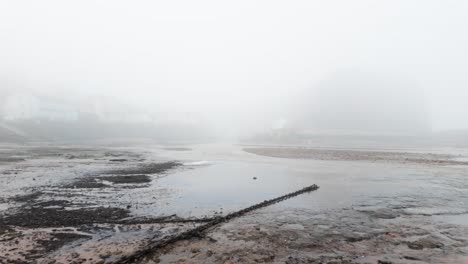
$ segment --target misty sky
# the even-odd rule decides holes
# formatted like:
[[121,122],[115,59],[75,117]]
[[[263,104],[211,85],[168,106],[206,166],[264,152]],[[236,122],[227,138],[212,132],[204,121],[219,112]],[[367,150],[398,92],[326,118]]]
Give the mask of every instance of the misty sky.
[[468,2],[444,0],[378,1],[117,1],[13,1],[2,0],[0,7],[0,89],[29,89],[61,97],[81,97],[89,95],[108,95],[155,110],[193,111],[215,119],[225,118],[236,121],[261,118],[280,118],[288,107],[293,106],[297,98],[310,95],[321,81],[340,69],[373,70],[404,76],[422,86],[434,129],[468,128]]

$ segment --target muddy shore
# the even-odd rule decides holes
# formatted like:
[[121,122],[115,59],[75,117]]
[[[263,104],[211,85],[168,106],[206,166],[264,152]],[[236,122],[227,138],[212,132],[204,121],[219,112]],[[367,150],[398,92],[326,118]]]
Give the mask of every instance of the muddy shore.
[[429,151],[405,152],[391,151],[322,150],[298,148],[246,148],[229,146],[151,147],[126,148],[116,147],[47,146],[1,146],[0,151],[0,263],[114,263],[147,247],[196,228],[216,218],[315,183],[322,187],[319,191],[291,199],[212,227],[201,236],[190,237],[170,244],[149,254],[137,263],[468,263],[468,188],[464,153],[453,151],[433,153]]
[[[182,219],[174,215],[165,217],[143,216],[133,215],[132,209],[138,202],[131,199],[125,199],[117,203],[109,204],[119,195],[131,195],[139,189],[149,187],[154,180],[165,176],[167,172],[179,168],[183,164],[173,161],[148,161],[144,153],[133,151],[108,148],[49,147],[35,147],[3,148],[0,152],[2,164],[0,175],[2,185],[0,219],[0,263],[51,263],[55,261],[59,263],[84,263],[111,262],[119,258],[125,251],[128,255],[159,231],[162,236],[197,224],[189,219]],[[117,237],[125,235],[133,238],[135,245],[126,245],[123,251],[119,246]],[[102,198],[103,193],[110,198]]]
[[468,161],[456,161],[457,155],[425,153],[419,153],[387,151],[388,152],[365,150],[367,151],[351,150],[323,149],[303,148],[292,148],[288,147],[278,148],[271,147],[269,148],[244,148],[244,151],[254,154],[271,157],[294,159],[330,160],[347,161],[368,161],[375,162],[398,163],[409,163],[431,165],[461,165],[466,166],[468,165]]

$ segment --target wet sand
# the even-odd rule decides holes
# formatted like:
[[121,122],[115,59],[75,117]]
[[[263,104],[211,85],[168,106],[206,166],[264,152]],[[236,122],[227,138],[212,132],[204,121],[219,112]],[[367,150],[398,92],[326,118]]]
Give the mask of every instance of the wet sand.
[[163,263],[171,262],[202,263],[337,263],[465,263],[468,259],[466,255],[466,240],[467,230],[444,224],[434,224],[429,218],[409,216],[399,217],[392,220],[378,217],[371,217],[367,214],[355,210],[335,211],[319,214],[303,211],[290,210],[279,212],[263,212],[229,223],[212,231],[208,238],[181,242],[151,257]]
[[[140,189],[149,188],[155,179],[166,176],[167,172],[178,168],[182,164],[172,161],[158,160],[141,150],[114,148],[97,148],[64,146],[5,146],[0,150],[3,162],[0,168],[0,178],[2,189],[0,196],[0,263],[47,263],[55,261],[59,263],[68,263],[75,261],[86,263],[113,262],[125,254],[130,254],[153,238],[163,237],[199,225],[189,219],[185,223],[175,215],[163,217],[133,213],[133,209],[149,199],[156,199],[165,193],[163,189],[142,200],[133,199],[133,195]],[[4,158],[17,156],[22,158]]]
[[441,154],[409,152],[382,151],[360,150],[325,149],[299,148],[283,147],[281,148],[268,147],[270,148],[244,148],[244,151],[255,154],[260,155],[279,158],[298,159],[327,160],[352,161],[369,161],[376,162],[399,163],[410,163],[430,165],[468,165],[468,161],[460,161],[455,159],[460,156],[447,154]]
[[186,146],[186,152],[156,145],[127,148],[118,147],[56,146],[1,146],[0,151],[0,263],[112,263],[147,246],[192,229],[212,219],[317,183],[321,190],[291,199],[215,226],[201,236],[179,241],[149,255],[140,263],[378,263],[468,263],[468,188],[464,150],[398,152],[342,150],[310,150],[302,148],[247,148],[245,152],[241,146],[215,145]]

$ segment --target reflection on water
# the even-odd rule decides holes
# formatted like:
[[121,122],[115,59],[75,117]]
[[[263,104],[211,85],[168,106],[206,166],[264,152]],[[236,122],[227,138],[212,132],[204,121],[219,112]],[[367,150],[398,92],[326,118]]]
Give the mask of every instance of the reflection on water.
[[[146,157],[148,161],[181,160],[184,166],[164,173],[151,175],[151,183],[140,184],[137,189],[130,185],[110,185],[105,188],[71,189],[62,186],[78,178],[108,170],[110,166],[117,166],[104,160],[89,160],[83,161],[52,159],[30,160],[31,168],[21,168],[18,175],[7,172],[3,177],[3,194],[11,196],[23,194],[25,187],[42,186],[39,191],[49,194],[40,196],[37,202],[45,202],[51,199],[70,201],[74,208],[98,206],[128,208],[134,216],[163,216],[176,214],[182,217],[192,216],[196,217],[227,213],[315,184],[319,185],[320,189],[312,193],[302,195],[275,205],[265,210],[278,210],[300,208],[315,211],[355,207],[365,210],[371,208],[383,208],[398,210],[401,214],[416,215],[454,215],[468,214],[468,182],[466,178],[466,168],[453,166],[422,165],[394,163],[377,163],[361,161],[326,161],[270,158],[246,153],[238,146],[194,146],[192,151],[171,151],[155,149],[154,155]],[[0,200],[0,211],[5,211],[11,205],[20,206],[12,203],[7,204]],[[127,166],[138,166],[140,161],[129,161]],[[141,149],[140,153],[146,153],[149,149]],[[58,168],[51,169],[52,164]]]
[[270,199],[301,188],[314,182],[314,178],[299,174],[292,175],[288,168],[279,166],[273,166],[266,164],[256,164],[237,162],[219,162],[212,165],[192,170],[186,170],[166,178],[159,180],[157,184],[166,188],[178,190],[178,196],[170,198],[170,208],[179,214],[185,214],[187,210],[193,210],[192,214],[204,214],[215,211],[227,212],[249,206],[264,200]]
[[372,207],[398,209],[408,214],[459,214],[467,211],[468,191],[466,184],[461,186],[460,182],[464,182],[464,177],[457,168],[440,168],[410,167],[360,162],[318,161],[283,161],[279,162],[229,161],[203,162],[203,167],[197,162],[188,163],[187,169],[157,180],[150,189],[168,190],[168,195],[161,197],[157,203],[149,203],[133,210],[136,214],[158,215],[176,214],[180,216],[203,216],[215,213],[228,213],[302,188],[312,184],[317,184],[321,187],[318,191],[291,199],[274,206],[273,209],[290,208],[305,208],[315,210],[337,209],[354,206],[359,207]]

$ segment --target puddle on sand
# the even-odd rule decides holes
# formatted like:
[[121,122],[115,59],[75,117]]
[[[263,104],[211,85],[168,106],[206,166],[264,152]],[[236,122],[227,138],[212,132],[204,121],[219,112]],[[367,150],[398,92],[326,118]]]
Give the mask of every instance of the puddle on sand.
[[[319,185],[321,189],[310,194],[305,194],[278,204],[274,207],[305,208],[315,210],[339,209],[356,206],[372,206],[379,208],[407,209],[417,214],[419,208],[432,208],[441,206],[440,202],[449,207],[451,212],[460,212],[462,203],[468,203],[468,191],[464,189],[455,191],[448,187],[462,176],[440,177],[438,169],[428,171],[417,167],[395,166],[380,164],[331,161],[275,162],[219,161],[213,163],[205,161],[185,163],[198,166],[189,169],[176,171],[169,176],[154,181],[148,191],[155,192],[166,189],[168,195],[159,198],[154,203],[140,204],[140,208],[132,208],[132,212],[138,215],[160,216],[176,214],[181,217],[202,217],[220,213],[224,214],[247,207],[265,200],[277,197],[313,184]],[[438,183],[434,184],[433,179],[437,179]],[[427,214],[432,212],[424,212],[420,214]],[[443,173],[449,175],[449,171]]]
[[[287,168],[262,164],[254,164],[239,162],[218,162],[205,166],[199,166],[195,169],[182,170],[163,178],[157,180],[153,185],[163,189],[168,189],[171,194],[164,198],[166,202],[156,208],[146,208],[146,210],[154,210],[153,212],[137,210],[144,214],[151,214],[156,211],[186,217],[190,216],[194,217],[211,216],[215,213],[227,213],[294,191],[314,183],[313,178],[307,179],[299,177],[292,177]],[[190,164],[200,164],[195,161]]]

